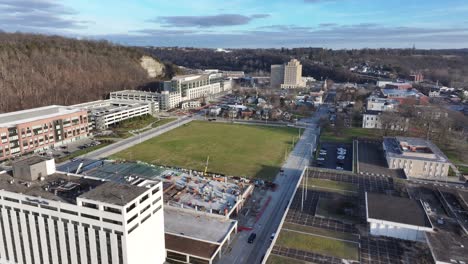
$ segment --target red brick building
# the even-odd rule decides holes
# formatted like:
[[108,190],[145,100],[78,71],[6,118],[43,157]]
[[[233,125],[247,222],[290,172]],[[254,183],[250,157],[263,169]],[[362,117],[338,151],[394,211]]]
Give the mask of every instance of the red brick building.
[[0,114],[0,160],[3,160],[26,153],[34,152],[77,140],[88,136],[88,120],[87,111],[79,109],[68,107],[52,105],[44,107],[37,108],[2,114]]

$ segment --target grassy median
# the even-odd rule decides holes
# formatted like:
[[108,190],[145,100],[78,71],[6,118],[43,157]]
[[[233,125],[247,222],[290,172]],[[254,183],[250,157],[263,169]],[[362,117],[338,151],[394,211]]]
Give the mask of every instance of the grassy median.
[[345,259],[358,260],[359,256],[358,248],[358,244],[354,243],[347,242],[315,235],[296,232],[292,231],[282,230],[279,237],[277,241],[277,245],[283,246],[288,248],[312,252],[328,256],[332,256]]

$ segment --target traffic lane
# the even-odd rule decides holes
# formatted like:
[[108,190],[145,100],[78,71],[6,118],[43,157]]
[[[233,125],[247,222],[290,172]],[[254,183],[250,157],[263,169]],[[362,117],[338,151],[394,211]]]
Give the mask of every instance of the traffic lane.
[[[290,172],[294,179],[288,181],[289,184],[284,188],[285,194],[279,195],[279,206],[271,207],[272,212],[270,213],[270,217],[264,219],[264,221],[268,221],[263,230],[261,234],[264,240],[263,244],[261,244],[254,248],[254,255],[251,254],[248,263],[256,263],[260,262],[261,257],[267,252],[268,248],[271,244],[270,237],[272,233],[277,233],[280,224],[286,208],[290,199],[291,199],[298,181],[302,172],[302,167],[304,166],[304,162],[309,159],[307,159],[309,151],[306,144],[301,144],[301,148],[297,150],[303,154],[291,158],[291,165],[290,170],[295,170]],[[311,135],[308,135],[304,138],[307,138]]]

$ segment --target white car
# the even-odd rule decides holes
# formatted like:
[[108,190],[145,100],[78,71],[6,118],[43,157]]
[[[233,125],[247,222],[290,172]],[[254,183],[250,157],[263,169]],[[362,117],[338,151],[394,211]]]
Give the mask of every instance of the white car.
[[320,152],[320,155],[325,156],[323,155],[327,155],[326,151],[324,154],[324,152]]
[[339,155],[338,154],[337,159],[342,160],[346,159],[345,158],[345,156],[343,155]]
[[336,170],[344,170],[343,167],[338,166],[337,165]]
[[319,161],[323,161],[326,159],[322,157],[319,157],[315,160]]

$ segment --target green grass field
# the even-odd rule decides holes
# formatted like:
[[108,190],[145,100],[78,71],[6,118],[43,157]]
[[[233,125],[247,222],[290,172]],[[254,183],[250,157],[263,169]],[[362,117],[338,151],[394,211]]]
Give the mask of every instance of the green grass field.
[[255,126],[247,125],[237,125],[194,121],[188,124],[116,154],[112,158],[127,160],[138,160],[154,164],[181,167],[203,171],[208,155],[209,161],[208,171],[233,176],[241,176],[253,178],[260,178],[270,180],[274,179],[287,153],[291,150],[293,138],[298,136],[298,129]]
[[309,262],[307,262],[290,258],[276,255],[271,254],[268,258],[267,262],[265,263],[270,264],[305,264]]
[[313,234],[330,237],[338,239],[353,241],[358,242],[358,236],[349,233],[341,232],[334,231],[316,227],[297,224],[293,223],[285,222],[282,227],[284,229],[294,230],[297,231]]
[[380,131],[376,129],[354,128],[343,128],[336,132],[330,128],[328,128],[323,130],[320,137],[321,141],[333,142],[348,143],[352,143],[353,139],[357,137],[362,138],[381,139]]
[[307,251],[316,253],[328,256],[332,256],[340,258],[347,259],[358,260],[358,244],[347,242],[319,236],[305,234],[292,231],[282,230],[276,243],[281,246],[294,249]]
[[310,179],[310,177],[307,181],[307,186],[310,188],[322,189],[322,190],[331,192],[335,192],[343,194],[352,195],[357,194],[358,190],[358,186],[350,183],[334,181],[325,179],[314,179],[316,178]]

